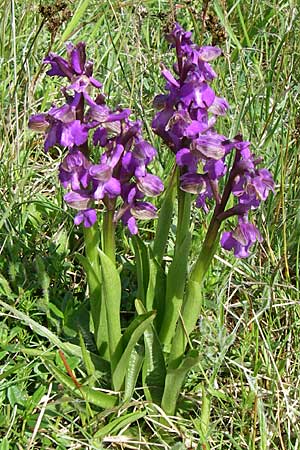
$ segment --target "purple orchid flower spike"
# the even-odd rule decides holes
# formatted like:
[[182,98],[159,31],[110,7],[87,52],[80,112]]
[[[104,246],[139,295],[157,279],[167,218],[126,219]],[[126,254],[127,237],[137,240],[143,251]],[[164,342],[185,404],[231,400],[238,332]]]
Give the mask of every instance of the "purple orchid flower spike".
[[[119,109],[112,111],[106,104],[104,95],[98,92],[95,98],[91,97],[92,88],[98,89],[102,86],[93,76],[93,63],[87,61],[85,43],[81,42],[76,45],[67,44],[67,59],[51,52],[43,61],[52,67],[46,72],[51,78],[55,76],[68,79],[69,85],[61,89],[66,101],[64,105],[58,107],[53,105],[47,113],[32,115],[29,121],[29,128],[45,134],[44,148],[46,152],[55,145],[69,150],[59,167],[59,178],[63,187],[71,189],[64,197],[67,204],[78,211],[73,222],[77,225],[83,223],[84,227],[90,227],[96,222],[98,209],[114,211],[115,223],[120,220],[127,225],[131,234],[138,233],[137,220],[156,218],[156,207],[143,199],[146,195],[155,197],[163,191],[163,184],[158,177],[148,172],[148,166],[156,156],[156,150],[142,137],[142,125],[140,121],[132,122],[129,118],[131,113],[130,109]],[[95,162],[91,157],[89,138],[91,134],[95,149],[93,153],[98,155]]]
[[[196,46],[191,39],[191,33],[183,30],[179,24],[175,24],[173,31],[166,37],[176,50],[177,61],[174,67],[175,76],[164,67],[162,73],[167,82],[165,87],[169,94],[159,95],[154,99],[154,104],[159,110],[152,123],[153,129],[165,142],[176,155],[176,160],[182,175],[188,172],[190,179],[194,173],[193,191],[202,192],[204,175],[212,179],[221,178],[226,171],[224,159],[226,149],[222,143],[227,139],[222,135],[218,134],[214,128],[218,117],[225,114],[229,107],[226,100],[217,96],[209,84],[216,75],[208,63],[222,54],[221,50],[211,46],[201,47]],[[187,179],[183,177],[181,181],[183,190],[187,189]],[[220,161],[219,167],[213,170],[214,164],[210,161]],[[197,172],[200,167],[205,170],[201,173]],[[198,179],[199,187],[194,186]]]
[[[152,122],[152,127],[155,133],[160,136],[173,153],[180,172],[180,188],[185,192],[197,195],[196,206],[202,208],[205,213],[209,212],[210,206],[215,201],[215,209],[212,221],[217,220],[219,225],[212,226],[215,233],[222,221],[232,216],[238,216],[239,224],[235,232],[225,232],[222,237],[222,246],[228,250],[233,248],[236,257],[244,257],[256,240],[260,240],[260,236],[254,225],[245,220],[249,211],[258,208],[261,201],[266,199],[270,191],[274,191],[274,182],[269,171],[257,167],[261,160],[254,157],[250,150],[250,144],[239,135],[231,140],[216,131],[216,127],[219,117],[224,116],[230,108],[226,99],[216,94],[210,84],[217,76],[210,63],[223,54],[219,48],[210,46],[199,47],[192,40],[192,32],[187,32],[176,22],[171,33],[166,36],[176,52],[176,62],[173,67],[173,73],[163,65],[161,73],[166,82],[165,89],[167,93],[157,95],[154,101],[154,106],[158,111]],[[226,206],[231,193],[237,203],[226,211]],[[228,156],[233,154],[233,162],[232,168],[227,167]],[[226,182],[223,181],[225,174],[229,175]]]
[[68,60],[65,59],[54,53],[50,53],[44,60],[44,64],[50,64],[52,68],[47,71],[47,75],[51,76],[66,77],[73,83],[68,87],[78,92],[81,92],[86,89],[89,84],[97,88],[101,88],[102,84],[94,78],[92,77],[93,69],[93,63],[86,60],[85,42],[79,42],[75,47],[72,43],[67,44],[67,48]]

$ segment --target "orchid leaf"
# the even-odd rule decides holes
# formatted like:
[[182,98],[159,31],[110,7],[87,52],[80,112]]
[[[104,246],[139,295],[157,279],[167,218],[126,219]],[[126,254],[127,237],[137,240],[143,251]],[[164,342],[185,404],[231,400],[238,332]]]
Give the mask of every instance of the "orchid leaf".
[[109,345],[109,351],[112,367],[114,367],[114,355],[121,338],[120,310],[121,296],[121,285],[119,273],[111,259],[103,252],[99,249],[102,273],[103,289],[102,293],[105,304],[106,310]]
[[199,363],[201,358],[199,354],[196,350],[191,350],[183,359],[178,367],[174,369],[168,369],[165,382],[165,387],[161,406],[165,412],[169,415],[174,415],[176,407],[177,400],[179,396],[182,385],[184,381],[186,375],[189,370]]
[[122,416],[117,418],[116,419],[109,422],[106,426],[102,427],[99,431],[95,433],[94,438],[102,438],[106,436],[118,433],[121,429],[143,417],[146,415],[147,411],[144,409],[143,411],[133,412]]
[[166,298],[165,303],[166,307],[160,332],[160,339],[164,347],[164,350],[168,352],[170,351],[171,344],[175,331],[183,300],[186,280],[188,259],[191,241],[191,234],[188,233],[177,251],[171,264],[167,275]]
[[116,355],[120,355],[119,359],[115,364],[115,368],[113,372],[113,383],[115,391],[121,390],[124,381],[131,355],[133,349],[140,339],[144,332],[154,319],[155,315],[155,312],[150,312],[138,316],[133,320],[125,331],[122,337],[116,350]]
[[114,407],[118,402],[118,397],[115,395],[111,395],[92,388],[86,386],[76,387],[72,379],[62,371],[55,366],[52,362],[48,361],[44,361],[44,364],[47,368],[55,377],[58,381],[64,385],[69,389],[77,396],[84,399],[88,402],[105,409]]
[[146,299],[146,310],[157,310],[157,315],[155,319],[155,326],[159,332],[164,313],[166,284],[166,275],[163,269],[155,259],[153,254],[150,248],[149,273],[149,280]]
[[[146,400],[160,404],[162,398],[166,373],[165,362],[160,342],[154,326],[151,323],[144,333],[145,351],[145,357],[143,367],[143,383]],[[145,314],[145,309],[141,301],[136,300],[136,307],[138,314]]]
[[86,274],[89,288],[89,292],[91,312],[92,317],[94,326],[94,335],[97,348],[100,356],[108,360],[108,334],[106,320],[106,313],[104,301],[102,299],[102,292],[101,273],[96,271],[87,257],[86,257],[78,253],[77,252],[76,257],[83,267]]
[[137,270],[137,274],[138,288],[137,297],[145,303],[146,294],[149,280],[149,257],[146,245],[143,242],[138,236],[133,236],[132,239],[135,255],[135,261]]
[[140,344],[136,344],[131,353],[128,365],[128,367],[125,379],[125,383],[124,402],[131,400],[137,381],[139,374],[143,364],[144,358],[144,346]]

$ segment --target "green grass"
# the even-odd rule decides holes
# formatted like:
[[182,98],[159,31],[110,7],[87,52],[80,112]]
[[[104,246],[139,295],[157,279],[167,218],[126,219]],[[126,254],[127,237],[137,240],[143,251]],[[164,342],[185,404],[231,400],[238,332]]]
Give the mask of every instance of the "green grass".
[[[21,2],[2,0],[1,8],[0,50],[1,54],[0,97],[1,101],[0,234],[0,449],[143,448],[189,448],[225,450],[294,450],[300,447],[299,405],[300,329],[299,253],[300,249],[300,171],[299,149],[300,137],[300,40],[299,9],[294,1],[211,1],[210,11],[217,17],[218,29],[227,35],[220,44],[225,56],[213,66],[219,75],[214,87],[218,94],[227,98],[231,106],[229,116],[219,123],[219,131],[231,136],[241,132],[249,139],[276,179],[276,195],[270,197],[256,216],[265,240],[248,260],[238,261],[219,249],[206,282],[205,303],[193,341],[203,354],[202,363],[188,375],[182,395],[178,418],[159,419],[163,413],[158,407],[147,404],[138,389],[133,402],[121,408],[103,412],[61,384],[50,370],[53,361],[61,371],[66,371],[57,349],[62,349],[77,377],[90,382],[89,374],[74,340],[85,306],[85,279],[73,255],[82,248],[82,233],[73,226],[72,213],[65,208],[57,178],[59,159],[43,153],[41,139],[26,128],[31,113],[45,110],[57,98],[55,81],[46,77],[42,59],[49,50],[63,53],[65,40],[86,40],[90,59],[95,60],[95,73],[103,82],[111,105],[131,106],[135,116],[144,119],[149,139],[158,147],[159,142],[150,129],[153,96],[162,90],[164,83],[159,74],[159,62],[172,60],[172,54],[164,40],[164,32],[172,15],[169,1],[74,1],[68,5],[74,15],[51,33],[39,10],[39,2],[34,0],[28,8]],[[182,2],[176,8],[178,19],[185,27],[194,29],[198,43],[209,44],[215,37],[201,26],[201,1]],[[128,281],[135,277],[130,241],[120,229],[118,240],[127,246],[126,253],[119,256],[124,264],[125,304],[130,306],[135,298]],[[172,161],[164,147],[154,169],[166,180]],[[196,210],[193,250],[196,254],[203,236],[201,228],[207,219]],[[205,406],[210,410],[209,420],[201,424],[200,413]],[[108,387],[100,369],[96,376],[102,389]],[[92,352],[93,342],[87,333],[84,337]]]

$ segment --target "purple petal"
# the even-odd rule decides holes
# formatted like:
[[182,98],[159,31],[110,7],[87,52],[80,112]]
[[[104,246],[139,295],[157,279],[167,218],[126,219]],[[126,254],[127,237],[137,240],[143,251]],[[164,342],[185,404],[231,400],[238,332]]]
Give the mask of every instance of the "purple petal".
[[196,171],[198,160],[192,153],[188,148],[181,148],[176,154],[176,161],[179,167],[187,166],[189,170],[189,172]]
[[145,195],[152,196],[156,196],[160,194],[163,191],[164,187],[162,182],[159,177],[156,176],[151,174],[146,174],[145,176],[138,179],[137,184],[138,187],[140,191],[142,191]]
[[249,251],[248,253],[249,248],[245,248],[247,247],[241,245],[232,237],[231,232],[224,232],[221,237],[221,246],[226,250],[231,251],[229,250],[234,250],[234,255],[238,258],[245,258],[249,256]]
[[134,235],[138,234],[138,228],[136,224],[136,221],[134,217],[130,217],[127,222],[127,225],[129,230],[132,235]]
[[84,227],[88,228],[92,226],[93,226],[97,219],[97,215],[95,210],[93,209],[86,209],[88,210],[81,211],[75,216],[74,221],[75,225],[78,225],[83,222],[84,226]]
[[171,73],[171,72],[166,69],[165,69],[161,72],[165,79],[173,86],[179,88],[180,86],[180,84],[178,82]]
[[150,145],[147,141],[141,140],[135,144],[134,150],[134,154],[136,158],[141,160],[143,161],[145,160],[147,164],[153,160],[157,153],[155,148]]
[[174,113],[173,109],[169,108],[171,109],[164,109],[161,111],[157,113],[152,122],[152,128],[157,131],[164,130],[171,117],[172,117]]
[[226,99],[215,96],[213,103],[210,105],[209,110],[212,114],[219,115],[225,115],[228,109],[229,109],[229,105]]
[[180,177],[180,188],[184,191],[193,194],[198,194],[203,193],[206,189],[206,183],[205,183],[203,175],[194,173],[186,173]]
[[109,180],[109,181],[105,183],[105,191],[107,195],[111,198],[114,198],[121,194],[121,185],[119,180],[113,177]]
[[102,83],[100,82],[96,79],[90,76],[89,78],[90,82],[93,86],[97,88],[101,88],[102,87]]
[[46,114],[36,114],[30,116],[28,125],[30,129],[40,132],[45,132],[49,126],[49,122],[46,119]]
[[198,63],[199,68],[201,72],[202,78],[207,81],[211,81],[217,77],[217,75],[210,65],[206,62],[200,59],[200,60]]
[[84,42],[79,42],[73,49],[71,52],[71,65],[73,69],[78,75],[82,74],[84,70],[84,66],[86,61],[85,44]]
[[72,191],[64,195],[64,199],[68,204],[71,207],[78,210],[84,210],[88,209],[91,203],[91,199],[89,194],[76,192]]
[[257,240],[261,242],[262,238],[258,230],[254,225],[250,223],[244,218],[239,219],[239,223],[235,230],[231,232],[223,232],[221,239],[221,244],[224,249],[229,250],[234,250],[234,255],[239,258],[244,258],[249,256],[249,249]]
[[200,48],[199,55],[200,59],[207,62],[207,61],[211,61],[215,59],[222,54],[222,52],[220,48],[212,46],[204,46]]
[[135,206],[130,209],[131,214],[137,219],[146,220],[150,219],[157,218],[157,208],[153,205],[151,203],[145,202],[139,202],[135,204]]
[[94,104],[89,110],[87,115],[88,117],[88,119],[94,120],[101,123],[102,122],[106,121],[106,120],[109,116],[109,110],[107,106],[105,105],[100,105]]
[[67,147],[71,147],[74,145],[79,146],[83,144],[87,141],[88,137],[88,131],[84,125],[83,126],[80,120],[76,120],[72,122],[64,125],[62,129],[61,139],[60,144],[63,146]]
[[73,72],[67,61],[63,58],[54,53],[49,53],[49,55],[45,58],[43,62],[46,64],[50,64],[51,65],[51,69],[46,72],[48,76],[55,76],[66,77],[70,79],[70,81],[73,75]]
[[93,198],[97,200],[102,200],[105,196],[105,183],[101,182],[99,182],[95,189],[93,194]]
[[203,128],[203,124],[202,123],[195,120],[191,120],[193,121],[187,126],[185,130],[184,135],[191,138],[195,137],[198,133],[202,132]]
[[222,136],[216,135],[203,135],[194,141],[193,145],[193,149],[198,151],[206,158],[211,158],[217,160],[223,157],[225,153],[225,149],[222,143],[224,139]]
[[169,96],[164,94],[160,94],[156,96],[153,101],[153,107],[156,109],[161,109],[165,107],[166,105],[167,100]]
[[274,192],[274,181],[272,176],[270,172],[266,169],[262,169],[258,170],[258,174],[259,175],[254,178],[253,177],[252,183],[255,189],[258,196],[261,200],[266,200],[267,197],[270,190]]
[[[205,83],[202,87],[201,90],[201,99],[204,107],[209,108],[213,103],[215,98],[215,94],[213,90],[209,85]],[[202,104],[199,104],[200,107],[202,107]]]
[[62,124],[60,123],[55,123],[49,128],[44,145],[44,148],[46,152],[52,147],[56,144],[60,144],[62,131]]
[[129,109],[125,109],[121,111],[109,114],[106,120],[106,122],[110,122],[119,121],[126,119],[130,116],[131,112],[131,110]]
[[226,167],[224,163],[221,159],[219,160],[215,160],[209,159],[204,166],[204,170],[208,173],[210,179],[215,180],[220,178],[225,175],[226,171]]
[[99,128],[94,132],[93,137],[93,143],[95,147],[98,143],[101,147],[104,147],[106,145],[107,141],[107,133],[108,135],[106,128]]
[[109,159],[109,163],[110,167],[114,168],[117,165],[121,158],[124,151],[124,149],[123,145],[119,144],[117,144],[116,147],[111,154]]
[[91,177],[96,180],[102,182],[106,182],[111,178],[112,174],[112,168],[107,164],[101,164],[97,165],[92,165],[89,169],[89,173]]
[[69,123],[75,120],[76,118],[76,110],[66,103],[65,105],[64,105],[60,107],[53,107],[49,110],[48,114],[52,117],[63,122],[64,123]]

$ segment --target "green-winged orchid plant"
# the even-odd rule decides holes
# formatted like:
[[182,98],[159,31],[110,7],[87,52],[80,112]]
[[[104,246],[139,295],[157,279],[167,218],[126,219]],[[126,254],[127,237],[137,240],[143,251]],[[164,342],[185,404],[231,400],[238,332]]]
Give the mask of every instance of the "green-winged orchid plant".
[[[225,115],[229,107],[227,100],[217,96],[210,84],[217,76],[209,63],[221,55],[221,49],[212,46],[200,47],[191,42],[191,32],[186,32],[176,23],[167,38],[175,50],[176,60],[172,72],[163,66],[161,74],[166,80],[166,93],[155,96],[154,106],[158,111],[153,119],[152,128],[174,155],[175,168],[169,179],[159,214],[148,198],[159,196],[164,190],[162,180],[148,170],[158,151],[142,137],[142,122],[130,120],[130,109],[111,110],[101,90],[102,84],[93,77],[93,64],[86,60],[85,43],[67,45],[67,60],[52,53],[43,61],[51,66],[48,75],[67,79],[67,86],[61,89],[66,101],[62,107],[52,106],[48,113],[32,115],[29,122],[30,129],[45,132],[45,151],[56,145],[65,149],[66,154],[59,168],[59,178],[63,187],[68,190],[64,197],[67,204],[77,211],[74,220],[75,225],[83,225],[85,244],[85,254],[78,257],[86,272],[89,289],[90,309],[98,355],[109,369],[113,390],[123,393],[123,400],[130,399],[141,375],[141,382],[147,400],[158,403],[169,414],[174,414],[186,372],[199,362],[198,351],[190,348],[189,337],[197,323],[202,303],[202,284],[220,240],[224,249],[233,251],[237,258],[247,257],[254,242],[262,240],[260,233],[250,219],[250,215],[275,187],[269,170],[258,168],[262,158],[252,155],[249,143],[239,135],[231,139],[218,133],[215,128],[218,118]],[[121,284],[116,262],[115,231],[119,221],[126,226],[132,239],[135,256],[138,287],[138,297],[135,303],[137,314],[126,330],[121,330]],[[206,213],[213,207],[210,223],[199,254],[190,271],[188,269],[191,239],[191,205],[195,199],[195,205]],[[138,237],[138,220],[158,218],[154,241],[148,246]],[[177,214],[176,237],[173,260],[167,269],[163,258],[167,245],[175,204],[178,208]],[[95,403],[108,408],[118,402],[117,397],[102,393]],[[223,222],[230,217],[237,217],[236,229],[220,232]],[[84,394],[90,400],[95,393],[92,388],[85,388]]]

